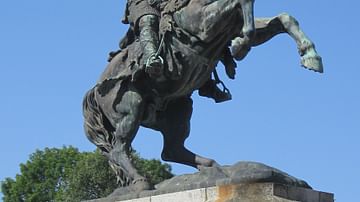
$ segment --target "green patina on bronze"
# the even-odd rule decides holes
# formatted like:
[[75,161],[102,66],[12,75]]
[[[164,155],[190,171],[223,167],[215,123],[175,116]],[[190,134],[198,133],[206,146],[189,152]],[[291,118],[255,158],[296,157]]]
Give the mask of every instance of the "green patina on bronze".
[[231,94],[223,84],[223,91],[217,85],[222,83],[216,73],[216,67],[219,62],[223,63],[229,78],[234,79],[236,64],[234,60],[241,60],[246,57],[251,48],[263,44],[278,34],[286,33],[292,37],[296,43],[301,57],[301,63],[305,68],[318,72],[323,72],[321,57],[316,52],[313,42],[304,34],[295,18],[285,13],[271,18],[255,18],[253,14],[254,0],[128,0],[125,14],[124,23],[129,23],[129,30],[120,44],[120,50],[111,53],[108,65],[95,86],[85,96],[83,105],[86,135],[90,141],[96,145],[109,160],[110,165],[115,172],[121,186],[128,186],[130,190],[144,190],[153,188],[148,182],[145,177],[141,176],[135,168],[129,155],[131,144],[140,126],[146,127],[161,132],[164,138],[164,144],[161,156],[163,160],[185,164],[199,169],[219,166],[214,160],[197,155],[185,148],[184,141],[189,136],[192,111],[192,103],[191,94],[198,89],[200,95],[212,98],[217,102],[231,100]]

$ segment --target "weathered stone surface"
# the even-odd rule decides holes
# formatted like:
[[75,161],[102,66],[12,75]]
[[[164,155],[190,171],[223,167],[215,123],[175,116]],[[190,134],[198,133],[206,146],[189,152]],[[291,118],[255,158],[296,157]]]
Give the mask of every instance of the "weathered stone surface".
[[118,200],[114,199],[110,200],[95,200],[98,202],[169,202],[300,202],[334,202],[334,198],[333,194],[315,191],[311,189],[273,183],[241,183],[239,184],[233,184],[216,186],[171,193],[163,194],[128,200]]
[[232,166],[228,166],[209,168],[205,168],[198,172],[194,174],[176,176],[157,185],[155,189],[170,192],[176,191],[193,189],[213,186],[218,185],[234,184],[243,183],[266,182],[272,182],[306,188],[312,188],[304,181],[291,176],[284,172],[261,163],[251,162],[239,162]]
[[[306,197],[320,201],[321,197],[325,200],[321,202],[329,201],[326,194],[323,196],[317,192],[313,192],[308,184],[304,181],[291,176],[284,172],[261,163],[251,162],[239,162],[232,166],[226,166],[209,168],[205,168],[198,172],[191,174],[176,176],[155,186],[156,190],[137,192],[131,190],[131,187],[124,187],[117,189],[115,193],[108,197],[100,200],[93,200],[90,202],[103,202],[124,201],[139,198],[139,202],[147,201],[147,198],[151,197],[153,202],[153,198],[159,198],[156,196],[163,195],[158,199],[164,202],[163,198],[169,196],[170,193],[177,193],[181,195],[185,194],[193,200],[202,196],[203,196],[206,191],[205,198],[209,198],[211,187],[215,187],[219,190],[212,195],[219,196],[218,192],[223,195],[230,191],[233,193],[237,193],[243,197],[247,196],[251,198],[255,194],[260,193],[260,192],[267,196],[269,192],[277,194],[276,196],[292,199],[302,198],[306,201]],[[271,191],[267,183],[276,184],[275,188],[271,187]],[[186,192],[189,190],[193,190],[190,192]],[[253,185],[257,188],[252,188]]]

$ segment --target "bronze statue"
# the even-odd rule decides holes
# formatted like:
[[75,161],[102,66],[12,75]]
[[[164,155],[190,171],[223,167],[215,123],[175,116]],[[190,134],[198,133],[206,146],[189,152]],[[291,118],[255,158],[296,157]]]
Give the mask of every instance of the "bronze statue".
[[[109,164],[116,173],[120,186],[131,186],[135,190],[144,190],[153,188],[141,174],[134,168],[128,153],[139,126],[153,129],[162,133],[164,140],[163,150],[161,156],[163,160],[184,164],[197,168],[217,166],[216,161],[195,154],[184,147],[184,142],[190,131],[190,120],[192,112],[192,101],[191,96],[194,91],[199,90],[200,95],[213,98],[218,102],[229,100],[231,96],[225,86],[222,92],[216,85],[221,82],[218,78],[215,69],[218,62],[224,63],[227,75],[233,79],[235,75],[235,64],[234,59],[241,60],[245,57],[252,47],[266,42],[276,35],[282,33],[287,33],[294,39],[297,44],[301,58],[301,63],[305,68],[318,72],[323,72],[321,57],[317,54],[313,42],[304,34],[295,18],[285,13],[272,18],[254,18],[253,13],[254,0],[128,0],[126,15],[124,22],[130,24],[129,30],[120,44],[121,50],[111,53],[110,62],[97,83],[85,96],[83,106],[85,121],[85,128],[88,139],[96,145],[109,160]],[[213,72],[215,79],[210,79]]]

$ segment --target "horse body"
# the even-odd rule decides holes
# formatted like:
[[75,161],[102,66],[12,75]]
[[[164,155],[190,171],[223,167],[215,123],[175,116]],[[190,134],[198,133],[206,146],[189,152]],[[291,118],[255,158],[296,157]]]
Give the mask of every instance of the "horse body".
[[197,90],[210,78],[213,71],[222,56],[223,51],[233,39],[233,55],[240,60],[244,58],[252,46],[260,45],[280,33],[288,33],[297,42],[302,58],[302,63],[310,69],[322,72],[321,59],[317,54],[313,44],[300,29],[295,19],[285,13],[272,18],[255,19],[253,15],[253,0],[190,0],[186,6],[171,14],[176,25],[173,31],[167,34],[163,51],[167,71],[162,78],[153,79],[146,75],[140,66],[143,62],[132,61],[128,58],[138,58],[142,50],[136,41],[113,58],[99,80],[97,85],[86,94],[84,104],[85,129],[88,139],[100,148],[104,155],[108,157],[110,165],[116,173],[121,186],[131,185],[138,190],[151,188],[145,178],[141,176],[133,166],[128,153],[138,128],[142,126],[157,130],[163,134],[164,144],[161,156],[163,160],[185,164],[199,169],[203,167],[215,166],[218,164],[214,160],[203,157],[193,153],[184,147],[184,143],[190,132],[190,122],[192,111],[192,101],[190,97],[193,91]]

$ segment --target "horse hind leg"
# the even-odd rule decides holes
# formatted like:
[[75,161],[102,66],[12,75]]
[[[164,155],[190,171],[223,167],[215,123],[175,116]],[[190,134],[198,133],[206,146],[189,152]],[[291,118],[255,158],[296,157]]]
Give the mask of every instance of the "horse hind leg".
[[[323,66],[321,57],[318,54],[313,43],[300,28],[299,24],[295,18],[286,13],[283,13],[273,18],[256,18],[255,21],[256,34],[255,35],[251,42],[251,46],[257,46],[262,44],[266,42],[276,35],[283,33],[287,33],[294,39],[297,44],[298,49],[301,57],[301,64],[306,68],[318,72],[323,73]],[[232,41],[232,53],[234,57],[238,60],[242,60],[246,56],[250,49],[248,48],[246,43],[244,43],[242,38],[238,37]]]
[[130,147],[133,140],[138,130],[140,124],[141,118],[143,112],[144,104],[143,100],[140,94],[135,91],[129,90],[123,94],[120,102],[115,106],[115,110],[118,115],[115,133],[115,140],[113,145],[113,149],[109,153],[110,164],[117,172],[117,174],[121,174],[126,176],[128,183],[124,186],[129,185],[136,191],[147,190],[152,188],[146,178],[140,175],[137,170],[134,166],[131,160],[130,153]]
[[210,167],[219,165],[213,160],[197,155],[185,148],[184,143],[186,139],[189,135],[190,129],[190,120],[192,112],[192,101],[190,97],[186,97],[175,100],[168,104],[166,111],[163,112],[161,121],[160,122],[160,131],[162,132],[164,139],[164,145],[161,157],[165,161],[169,161],[183,164],[191,166],[195,168],[200,169],[203,167]]

